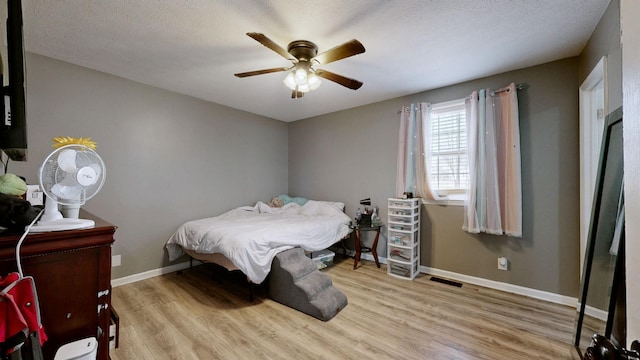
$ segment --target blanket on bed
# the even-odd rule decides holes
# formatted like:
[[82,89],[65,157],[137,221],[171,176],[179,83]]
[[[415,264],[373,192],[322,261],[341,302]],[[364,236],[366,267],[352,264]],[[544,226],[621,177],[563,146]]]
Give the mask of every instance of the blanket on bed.
[[176,232],[171,236],[166,245],[170,262],[184,254],[183,248],[202,253],[221,253],[231,260],[253,283],[262,283],[269,272],[275,255],[282,251],[299,246],[308,251],[316,251],[324,249],[337,242],[348,234],[350,219],[341,209],[342,203],[309,200],[302,206],[292,202],[280,208],[273,208],[262,202],[258,202],[253,206],[242,206],[215,217],[190,221],[180,226]]

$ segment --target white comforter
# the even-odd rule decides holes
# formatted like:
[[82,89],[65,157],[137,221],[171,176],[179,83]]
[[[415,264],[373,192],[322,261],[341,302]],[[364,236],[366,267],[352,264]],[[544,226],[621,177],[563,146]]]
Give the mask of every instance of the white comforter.
[[290,203],[280,208],[273,208],[262,202],[258,202],[255,206],[245,206],[234,209],[216,217],[190,221],[180,226],[167,242],[166,246],[171,262],[184,254],[183,248],[202,253],[221,253],[229,259],[255,283],[262,283],[270,270],[272,261],[277,253],[295,247],[301,247],[309,251],[323,250],[349,234],[349,219],[339,207],[341,203],[335,203],[309,200],[304,206]]

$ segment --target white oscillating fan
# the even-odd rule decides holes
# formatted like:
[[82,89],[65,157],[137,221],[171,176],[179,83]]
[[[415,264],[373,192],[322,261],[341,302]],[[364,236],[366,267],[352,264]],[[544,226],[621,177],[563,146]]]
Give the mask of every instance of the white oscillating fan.
[[[94,220],[78,218],[80,206],[97,194],[104,184],[106,171],[104,163],[97,153],[85,145],[67,145],[54,150],[45,160],[39,170],[39,182],[46,197],[44,213],[39,221],[31,227],[31,232],[43,232],[89,228],[95,225]],[[62,214],[57,206],[61,204]]]

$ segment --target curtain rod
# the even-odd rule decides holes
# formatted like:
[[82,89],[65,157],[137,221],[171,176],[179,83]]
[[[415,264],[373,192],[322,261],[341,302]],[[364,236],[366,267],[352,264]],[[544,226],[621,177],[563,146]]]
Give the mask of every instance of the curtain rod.
[[[520,83],[515,85],[516,90],[523,90],[529,87],[528,83]],[[507,88],[503,88],[498,90],[490,90],[491,94],[493,94],[507,91],[509,90],[508,86]],[[400,114],[402,111],[403,110],[399,110],[396,114]],[[415,111],[416,110],[419,108],[415,107]]]
[[[529,85],[526,83],[520,83],[515,85],[516,90],[522,90],[528,87]],[[504,92],[509,90],[508,86],[507,88],[503,88],[498,90],[491,90],[491,93],[495,93]]]

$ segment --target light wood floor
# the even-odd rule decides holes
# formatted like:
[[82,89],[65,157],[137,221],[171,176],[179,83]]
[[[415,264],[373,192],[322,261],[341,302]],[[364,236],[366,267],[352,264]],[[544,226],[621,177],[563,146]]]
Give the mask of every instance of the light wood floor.
[[349,304],[329,322],[323,322],[271,300],[263,286],[256,289],[253,303],[248,300],[248,289],[237,276],[226,274],[222,283],[212,279],[212,267],[202,266],[114,288],[112,302],[120,317],[119,349],[111,350],[111,359],[360,359],[554,359],[575,359],[571,343],[576,309],[467,284],[460,288],[432,281],[428,275],[421,274],[413,281],[397,279],[387,275],[385,266],[378,270],[373,262],[365,261],[356,271],[352,270],[353,259],[336,256],[335,265],[323,271],[333,279],[335,286],[347,295]]

